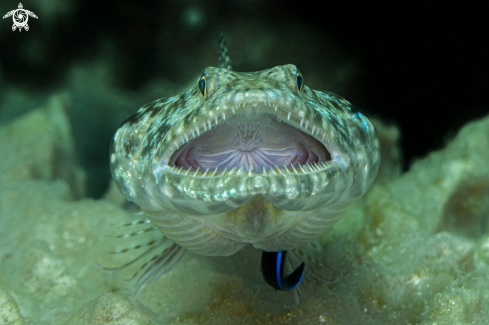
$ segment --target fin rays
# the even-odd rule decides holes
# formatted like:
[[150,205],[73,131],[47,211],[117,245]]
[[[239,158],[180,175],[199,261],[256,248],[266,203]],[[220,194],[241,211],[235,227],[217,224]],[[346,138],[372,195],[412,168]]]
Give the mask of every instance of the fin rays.
[[[133,287],[135,288],[134,294],[136,294],[144,284],[153,282],[162,275],[171,271],[176,267],[186,254],[187,250],[177,244],[172,242],[170,239],[163,235],[158,238],[150,234],[155,230],[159,229],[153,226],[139,230],[124,234],[115,235],[114,238],[123,239],[133,238],[143,236],[152,236],[153,238],[145,243],[140,243],[133,246],[118,250],[109,251],[110,254],[119,254],[147,247],[145,251],[125,264],[115,267],[100,267],[105,271],[119,271],[147,259],[131,277],[126,280],[131,281],[140,275]],[[118,228],[153,224],[147,218],[143,220],[137,220],[123,225]],[[148,259],[151,254],[155,254],[152,258]],[[143,215],[139,214],[138,217]]]
[[219,64],[219,67],[229,69],[227,70],[232,70],[231,60],[229,55],[228,52],[227,46],[225,41],[223,33],[222,32],[218,34],[219,57],[218,55]]

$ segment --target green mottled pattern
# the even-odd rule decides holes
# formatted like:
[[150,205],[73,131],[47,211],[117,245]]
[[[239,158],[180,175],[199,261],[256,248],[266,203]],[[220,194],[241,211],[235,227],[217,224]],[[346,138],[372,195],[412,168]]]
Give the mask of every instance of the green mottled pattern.
[[[296,82],[299,71],[294,65],[285,65],[257,72],[240,73],[221,68],[207,67],[202,74],[207,80],[207,97],[203,97],[196,86],[181,95],[157,100],[144,106],[121,126],[115,135],[111,151],[112,174],[119,188],[127,199],[139,205],[164,234],[189,250],[206,255],[230,255],[249,243],[262,250],[281,250],[297,247],[322,234],[336,222],[356,198],[364,194],[376,176],[380,161],[379,145],[375,129],[365,116],[353,110],[349,102],[331,93],[312,90],[305,85],[299,93]],[[258,173],[236,168],[229,170],[182,170],[168,165],[169,158],[183,144],[222,123],[226,117],[251,110],[263,113],[275,114],[279,119],[314,137],[322,143],[331,154],[331,162],[290,168],[280,166]],[[270,205],[283,212],[273,218],[259,211],[271,211]],[[258,211],[253,215],[248,211]]]

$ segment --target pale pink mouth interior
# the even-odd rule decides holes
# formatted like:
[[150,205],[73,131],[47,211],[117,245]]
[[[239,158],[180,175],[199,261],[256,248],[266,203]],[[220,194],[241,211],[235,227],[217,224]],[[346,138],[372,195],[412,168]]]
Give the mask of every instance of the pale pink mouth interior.
[[169,162],[171,166],[204,170],[209,169],[214,170],[217,166],[218,170],[230,169],[234,167],[243,167],[247,172],[251,169],[255,174],[271,168],[287,166],[287,167],[329,161],[331,156],[327,149],[317,140],[311,136],[297,129],[278,120],[274,115],[265,113],[259,114],[253,111],[248,114],[237,114],[228,119],[222,124],[181,146],[172,156]]

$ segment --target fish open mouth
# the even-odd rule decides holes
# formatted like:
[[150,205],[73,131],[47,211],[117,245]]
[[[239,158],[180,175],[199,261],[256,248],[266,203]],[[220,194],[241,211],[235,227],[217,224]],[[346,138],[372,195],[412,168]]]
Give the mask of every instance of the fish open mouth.
[[[185,143],[174,152],[168,162],[169,166],[188,171],[219,171],[237,168],[253,173],[259,173],[275,168],[288,168],[301,170],[303,166],[322,166],[331,160],[331,155],[323,143],[310,134],[314,134],[315,128],[308,130],[307,126],[312,124],[304,120],[298,121],[290,120],[291,114],[286,117],[282,117],[276,114],[277,107],[266,103],[244,105],[238,110],[232,109],[233,113],[226,119],[225,113],[204,123],[202,128],[197,127],[189,134],[184,135]],[[315,135],[320,135],[318,129]],[[269,107],[275,107],[275,111]]]

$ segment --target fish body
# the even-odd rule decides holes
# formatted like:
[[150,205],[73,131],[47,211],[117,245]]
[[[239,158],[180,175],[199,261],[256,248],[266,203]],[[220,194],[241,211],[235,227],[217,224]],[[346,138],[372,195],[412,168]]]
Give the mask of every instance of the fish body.
[[222,68],[209,67],[204,70],[194,86],[183,94],[154,101],[144,106],[118,129],[113,141],[110,157],[112,174],[120,190],[127,199],[137,204],[162,233],[187,250],[210,256],[225,256],[233,254],[248,244],[265,251],[281,251],[299,247],[324,233],[344,214],[353,201],[364,194],[376,176],[380,161],[379,144],[374,127],[366,117],[353,109],[348,101],[332,93],[313,90],[303,84],[302,74],[295,65],[284,65],[257,72],[241,73]]

